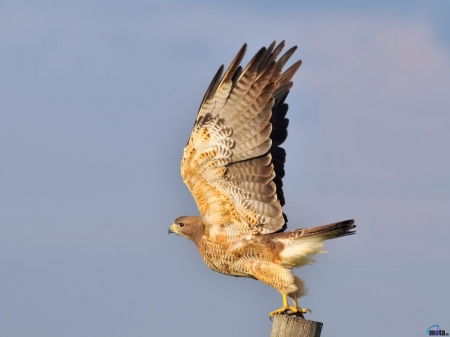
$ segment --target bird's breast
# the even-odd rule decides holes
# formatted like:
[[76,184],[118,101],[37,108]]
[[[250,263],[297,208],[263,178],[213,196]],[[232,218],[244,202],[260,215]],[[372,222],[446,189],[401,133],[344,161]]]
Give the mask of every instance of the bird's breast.
[[199,251],[206,265],[207,265],[213,270],[223,274],[241,277],[249,277],[253,278],[253,276],[248,269],[248,262],[258,260],[271,260],[270,256],[266,256],[261,248],[252,244],[239,246],[237,247],[225,241],[221,242],[215,242],[204,238],[199,248]]

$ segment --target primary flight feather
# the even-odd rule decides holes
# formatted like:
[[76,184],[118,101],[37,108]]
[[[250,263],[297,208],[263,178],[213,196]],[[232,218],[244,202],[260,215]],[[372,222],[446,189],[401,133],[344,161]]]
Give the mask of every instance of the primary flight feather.
[[[284,102],[293,84],[292,79],[301,64],[299,60],[283,72],[283,67],[297,48],[292,48],[278,58],[284,46],[284,41],[277,46],[275,42],[258,52],[244,69],[240,65],[246,50],[246,44],[242,47],[224,75],[222,65],[206,91],[199,109],[190,138],[185,148],[181,164],[181,174],[197,204],[201,216],[183,216],[176,219],[169,231],[188,238],[195,243],[205,263],[213,270],[228,275],[257,279],[277,289],[283,296],[283,306],[269,315],[285,313],[302,316],[306,310],[299,307],[297,299],[306,293],[303,281],[292,273],[292,268],[312,263],[311,255],[322,253],[324,240],[354,234],[354,220],[349,220],[327,225],[285,232],[287,219],[282,210],[284,203],[283,186],[285,151],[280,145],[287,139],[288,120],[285,116],[289,107]],[[289,307],[287,296],[292,298],[294,305]]]

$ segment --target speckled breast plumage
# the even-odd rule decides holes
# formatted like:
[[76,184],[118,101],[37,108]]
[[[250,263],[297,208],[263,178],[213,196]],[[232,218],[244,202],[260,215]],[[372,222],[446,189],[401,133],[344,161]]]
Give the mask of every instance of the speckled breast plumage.
[[244,243],[234,247],[224,240],[213,240],[204,235],[198,248],[205,264],[215,271],[224,274],[239,277],[243,277],[256,278],[251,272],[249,267],[253,261],[260,261],[275,262],[277,259],[273,251],[269,250],[264,246],[255,242]]

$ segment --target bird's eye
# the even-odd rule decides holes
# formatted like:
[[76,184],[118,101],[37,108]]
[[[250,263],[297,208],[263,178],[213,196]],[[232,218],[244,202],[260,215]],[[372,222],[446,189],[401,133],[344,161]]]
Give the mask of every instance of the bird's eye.
[[180,223],[179,225],[180,227],[184,227],[184,223]]

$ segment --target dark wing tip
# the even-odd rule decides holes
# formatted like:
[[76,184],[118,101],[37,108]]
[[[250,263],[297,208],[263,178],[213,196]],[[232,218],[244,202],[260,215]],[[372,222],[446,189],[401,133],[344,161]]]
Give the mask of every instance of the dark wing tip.
[[219,68],[207,89],[200,105],[199,110],[200,111],[205,102],[213,96],[220,82],[224,68],[224,67],[223,63]]

